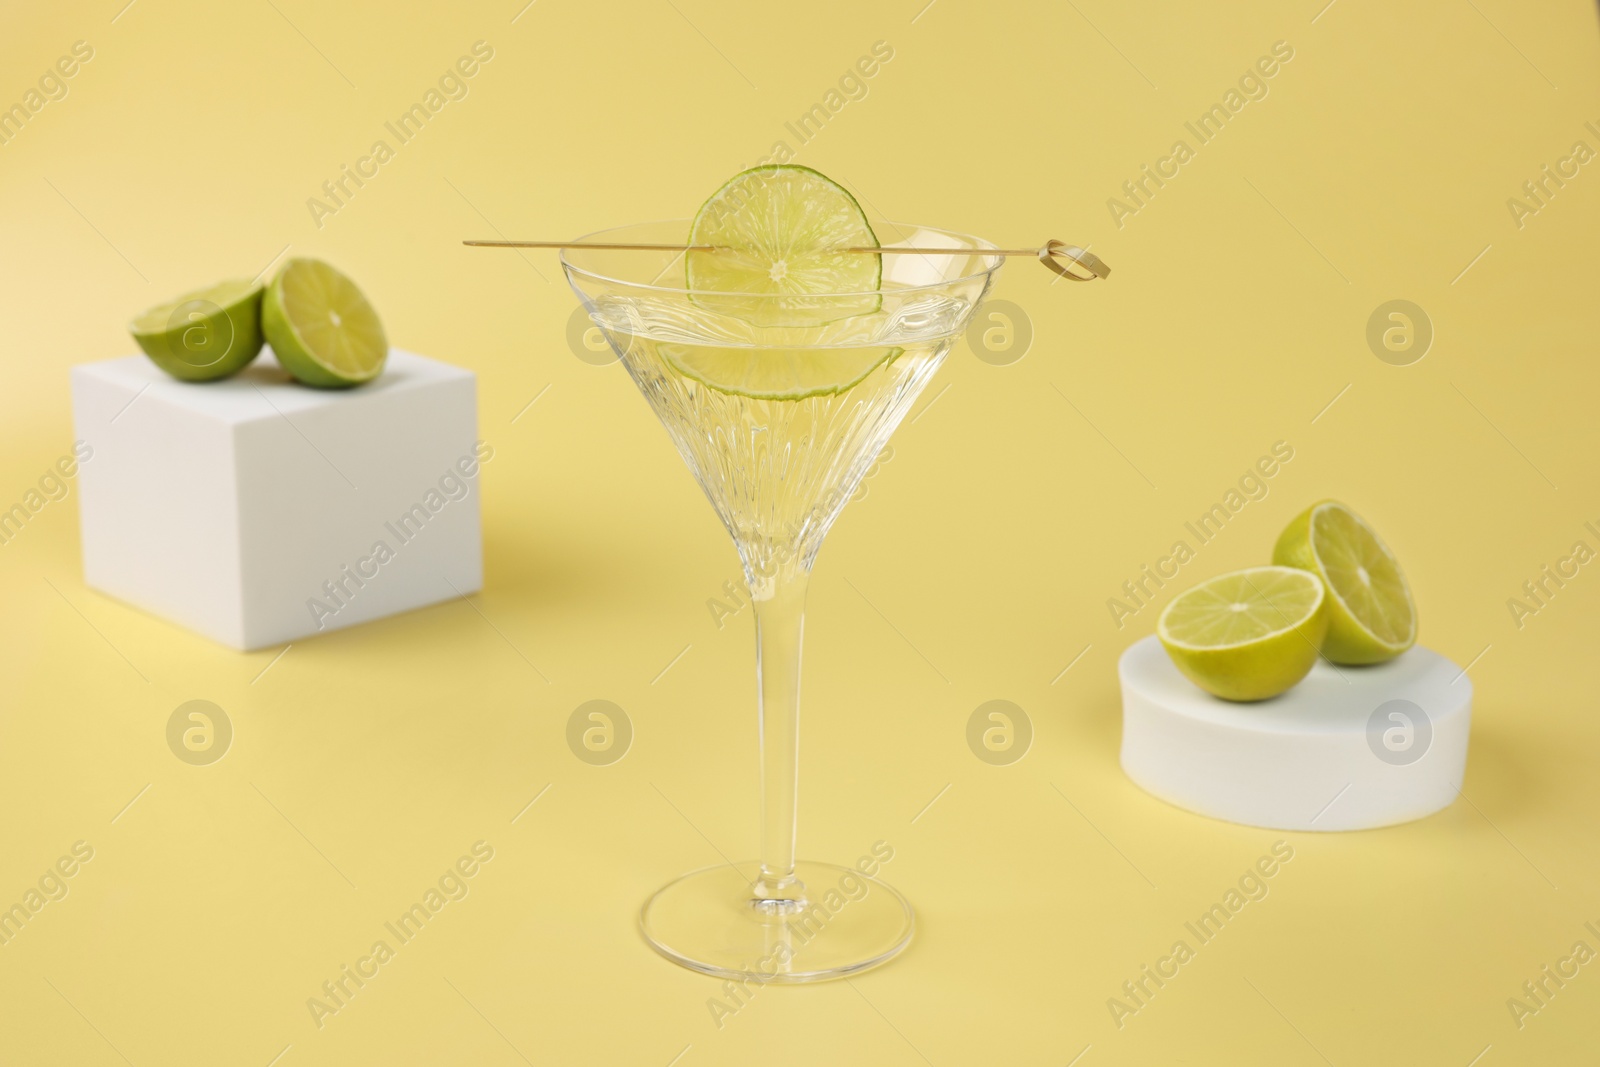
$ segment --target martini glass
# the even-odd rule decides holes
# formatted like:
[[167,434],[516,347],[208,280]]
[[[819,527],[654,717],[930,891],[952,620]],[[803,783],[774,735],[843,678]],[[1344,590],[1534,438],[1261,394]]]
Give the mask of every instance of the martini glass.
[[[911,905],[875,873],[884,855],[867,852],[851,867],[796,859],[797,780],[803,615],[809,575],[826,533],[972,316],[1003,260],[986,241],[937,229],[882,223],[877,232],[905,235],[903,247],[949,249],[947,254],[884,252],[881,289],[865,292],[795,295],[690,291],[681,252],[566,248],[560,257],[568,280],[628,370],[735,542],[755,610],[761,793],[759,859],[691,871],[663,887],[643,907],[639,921],[646,940],[665,957],[701,973],[765,983],[818,981],[853,974],[887,961],[908,945],[915,925]],[[691,224],[686,220],[629,226],[590,234],[583,242],[682,245]]]

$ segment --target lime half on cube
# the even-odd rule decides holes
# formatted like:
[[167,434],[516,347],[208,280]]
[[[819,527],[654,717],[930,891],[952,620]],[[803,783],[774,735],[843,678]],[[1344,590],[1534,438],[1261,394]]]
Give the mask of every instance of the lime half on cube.
[[226,377],[239,371],[256,357],[262,345],[261,316],[262,286],[250,281],[228,281],[185,295],[147,311],[131,321],[130,332],[143,351],[166,372],[184,381],[207,381]]
[[266,290],[262,306],[262,328],[281,366],[302,383],[320,388],[346,388],[375,379],[383,370],[388,352],[387,338],[376,312],[353,281],[325,262],[306,258],[289,259]]

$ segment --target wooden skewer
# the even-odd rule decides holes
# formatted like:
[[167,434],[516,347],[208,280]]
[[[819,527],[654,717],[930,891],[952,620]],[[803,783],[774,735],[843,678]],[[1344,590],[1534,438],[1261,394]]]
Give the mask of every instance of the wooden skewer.
[[[860,254],[987,255],[1036,257],[1050,270],[1072,281],[1090,281],[1109,277],[1110,268],[1096,256],[1081,248],[1052,239],[1040,247],[1027,249],[887,247],[846,247],[836,251]],[[479,240],[465,240],[462,244],[473,247],[578,249],[701,252],[736,251],[732,247],[712,245],[681,245],[644,243]],[[1058,256],[1085,269],[1087,274],[1075,273],[1058,260]]]

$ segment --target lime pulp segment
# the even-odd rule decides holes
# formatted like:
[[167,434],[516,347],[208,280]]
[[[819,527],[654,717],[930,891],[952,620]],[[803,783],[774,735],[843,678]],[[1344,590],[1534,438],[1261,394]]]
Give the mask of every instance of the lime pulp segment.
[[1313,616],[1324,598],[1321,584],[1309,573],[1282,567],[1261,567],[1219,576],[1179,595],[1162,614],[1159,625],[1164,641],[1183,647],[1210,650],[1240,647],[1295,629]]
[[1316,507],[1311,519],[1311,546],[1332,593],[1376,640],[1387,646],[1405,648],[1415,640],[1416,619],[1409,588],[1394,556],[1360,517],[1342,505],[1330,502]]
[[206,301],[224,310],[254,297],[260,290],[260,284],[241,280],[230,280],[186,294],[166,303],[154,307],[134,318],[130,328],[136,336],[148,336],[163,333],[172,325],[171,316],[182,305],[199,301]]

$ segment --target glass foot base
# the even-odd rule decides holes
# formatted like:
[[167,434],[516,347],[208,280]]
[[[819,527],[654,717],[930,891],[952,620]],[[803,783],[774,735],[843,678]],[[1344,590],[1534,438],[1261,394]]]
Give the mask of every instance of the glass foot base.
[[910,903],[889,885],[851,868],[825,863],[800,861],[795,874],[804,889],[779,895],[780,899],[756,900],[751,883],[759,865],[753,862],[707,868],[684,875],[661,889],[646,903],[639,918],[644,937],[656,951],[679,965],[713,976],[780,984],[822,981],[858,973],[888,961],[909,945],[915,923]]

